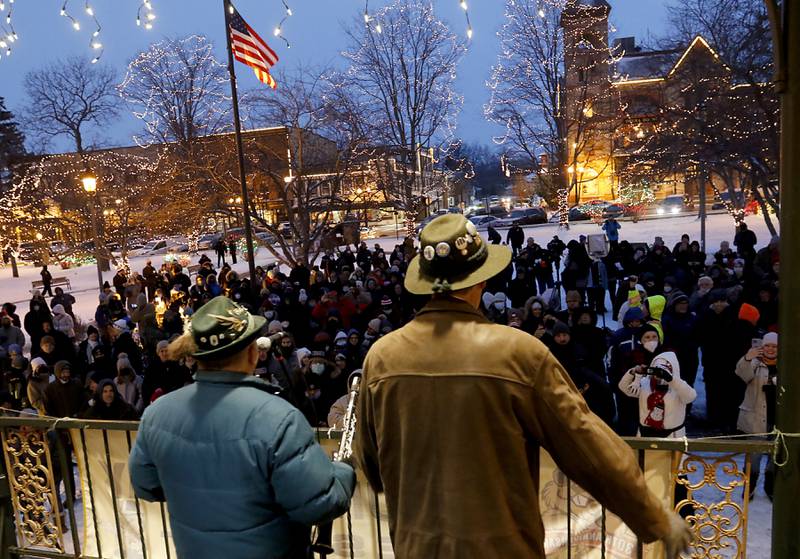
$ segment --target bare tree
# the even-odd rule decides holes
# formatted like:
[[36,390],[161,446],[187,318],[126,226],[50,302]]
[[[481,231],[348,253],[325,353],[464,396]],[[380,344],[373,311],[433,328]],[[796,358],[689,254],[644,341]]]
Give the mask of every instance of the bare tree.
[[[353,183],[361,175],[353,168],[356,149],[364,143],[356,119],[346,108],[335,103],[330,95],[332,87],[325,77],[327,70],[301,68],[278,72],[275,79],[280,85],[276,91],[259,88],[249,93],[245,100],[253,115],[254,121],[269,127],[279,127],[282,136],[273,141],[260,138],[257,130],[245,134],[245,147],[252,192],[250,214],[254,223],[269,232],[268,241],[261,243],[279,259],[293,266],[302,263],[308,265],[318,256],[330,231],[334,211],[346,211]],[[213,164],[208,170],[215,182],[227,184],[225,192],[236,193],[238,185],[227,172],[220,173]],[[282,227],[277,218],[284,220]]]
[[192,35],[188,37],[169,39],[153,44],[145,51],[138,54],[128,65],[125,77],[118,87],[119,93],[143,124],[143,133],[135,137],[138,143],[145,146],[159,146],[158,188],[150,190],[150,197],[160,202],[152,205],[158,209],[151,217],[154,227],[161,232],[184,233],[194,238],[201,233],[209,217],[208,192],[213,194],[215,185],[208,183],[208,177],[201,171],[206,167],[204,159],[208,154],[208,144],[204,138],[231,130],[232,124],[228,77],[225,65],[215,57],[212,43],[204,36]]
[[125,77],[118,88],[120,94],[132,108],[135,115],[144,122],[144,134],[136,139],[142,144],[177,142],[188,154],[194,141],[198,138],[232,129],[231,108],[228,78],[226,66],[215,57],[213,45],[205,36],[192,35],[188,37],[169,39],[153,44],[129,63]]
[[779,104],[772,88],[773,57],[769,18],[766,3],[743,0],[688,0],[674,3],[669,10],[670,23],[674,31],[663,41],[672,46],[688,44],[696,35],[707,38],[730,72],[730,86],[736,88],[725,92],[723,99],[709,99],[703,104],[719,110],[718,114],[706,113],[706,124],[715,131],[708,147],[714,147],[715,156],[709,157],[711,165],[709,172],[719,174],[730,194],[731,211],[737,219],[743,218],[742,204],[747,197],[735,195],[735,190],[748,192],[758,204],[769,230],[777,234],[770,214],[778,214]]
[[425,197],[444,186],[443,174],[433,172],[437,163],[443,161],[453,144],[453,132],[463,99],[454,89],[456,67],[465,52],[465,45],[434,12],[432,3],[424,0],[395,0],[375,15],[368,26],[361,20],[356,21],[345,30],[350,42],[348,50],[343,53],[350,64],[348,70],[339,76],[334,92],[360,121],[360,128],[371,143],[371,149],[363,151],[365,156],[373,161],[372,168],[380,187],[405,215],[411,227]]
[[54,138],[67,135],[74,143],[75,149],[80,154],[88,147],[86,137],[90,128],[104,125],[118,114],[119,101],[114,88],[116,77],[112,68],[98,64],[91,64],[84,59],[75,57],[53,63],[25,75],[24,85],[28,101],[24,114],[24,122],[27,132],[45,145]]
[[619,116],[619,102],[609,83],[609,64],[613,57],[607,41],[607,7],[600,3],[591,5],[570,0],[507,0],[505,12],[505,24],[499,34],[502,49],[488,84],[492,94],[484,112],[488,119],[505,127],[505,134],[494,141],[506,146],[507,161],[519,163],[525,172],[536,173],[540,179],[542,192],[556,190],[562,224],[566,224],[568,199],[571,193],[576,202],[580,200],[581,185],[604,173],[611,163],[610,153],[601,145]]

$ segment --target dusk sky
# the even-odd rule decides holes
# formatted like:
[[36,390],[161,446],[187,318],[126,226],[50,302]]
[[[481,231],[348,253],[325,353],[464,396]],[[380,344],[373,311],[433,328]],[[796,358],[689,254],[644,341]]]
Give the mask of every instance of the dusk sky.
[[[284,25],[284,33],[292,45],[289,50],[281,40],[272,36],[271,31],[285,12],[280,0],[239,0],[235,4],[243,16],[270,44],[280,56],[280,64],[290,68],[300,63],[306,66],[335,65],[344,62],[338,54],[347,46],[342,27],[363,14],[363,0],[286,0],[294,14]],[[94,0],[91,4],[102,26],[101,39],[105,47],[103,62],[114,67],[122,79],[127,62],[151,43],[166,37],[202,34],[214,41],[220,60],[226,57],[222,0],[151,0],[157,18],[151,32],[135,25],[138,0]],[[62,57],[74,55],[93,57],[89,44],[93,25],[84,11],[84,0],[69,0],[68,9],[81,22],[81,32],[74,31],[67,19],[59,15],[61,0],[15,0],[13,22],[19,37],[11,56],[0,58],[0,93],[10,110],[19,112],[25,103],[23,81],[25,73]],[[496,34],[503,22],[503,0],[471,0],[469,8],[474,34],[469,49],[458,70],[458,88],[465,98],[457,133],[467,141],[488,144],[499,130],[484,120],[482,108],[488,97],[485,84],[499,49],[499,40]],[[611,20],[618,36],[636,35],[638,41],[650,34],[659,35],[665,32],[666,0],[609,0],[612,5]],[[92,131],[91,140],[98,146],[128,145],[139,124],[128,110],[119,121],[101,131]],[[434,4],[438,14],[459,34],[465,34],[466,24],[458,0],[435,0]],[[259,84],[249,69],[237,63],[240,87],[254,87]],[[64,140],[53,143],[49,151],[69,150],[70,144]],[[385,5],[386,1],[374,0],[369,3],[371,12]],[[0,12],[4,23],[10,0],[5,0],[6,12]]]

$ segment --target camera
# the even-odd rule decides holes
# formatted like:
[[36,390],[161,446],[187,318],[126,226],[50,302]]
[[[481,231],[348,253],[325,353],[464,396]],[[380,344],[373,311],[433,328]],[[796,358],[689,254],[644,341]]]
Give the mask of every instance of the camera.
[[668,382],[672,382],[673,378],[672,374],[666,370],[658,367],[647,367],[644,374],[654,376],[662,379]]

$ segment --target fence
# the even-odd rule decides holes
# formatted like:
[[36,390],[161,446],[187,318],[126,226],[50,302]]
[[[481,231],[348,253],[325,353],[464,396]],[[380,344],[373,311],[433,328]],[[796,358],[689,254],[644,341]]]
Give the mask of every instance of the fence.
[[[137,423],[0,417],[0,426],[7,483],[0,483],[0,557],[111,559],[175,559],[166,505],[141,501],[134,494],[128,477],[127,458],[136,436]],[[652,491],[690,521],[694,534],[691,558],[746,557],[750,459],[770,451],[773,445],[766,441],[717,440],[708,441],[645,439],[628,439]],[[540,507],[546,531],[545,546],[548,558],[593,557],[615,559],[661,558],[660,545],[644,545],[622,522],[561,473],[543,450],[540,468]],[[349,514],[335,521],[333,539],[334,557],[393,558],[384,503],[361,478]],[[59,486],[64,472],[71,471],[73,462],[77,467],[75,478],[82,498],[74,503],[71,491],[61,492]],[[338,435],[320,431],[321,443],[333,449]]]

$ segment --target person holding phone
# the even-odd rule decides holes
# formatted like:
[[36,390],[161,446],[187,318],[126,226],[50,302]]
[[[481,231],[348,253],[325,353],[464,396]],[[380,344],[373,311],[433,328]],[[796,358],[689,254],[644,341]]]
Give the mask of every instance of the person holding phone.
[[[739,432],[749,434],[768,433],[774,428],[776,393],[778,378],[777,358],[778,354],[778,334],[770,331],[760,339],[753,339],[752,348],[737,362],[736,373],[747,385],[739,410],[737,425]],[[771,500],[773,492],[774,464],[770,456],[768,458],[764,479],[764,490]],[[750,494],[752,498],[756,488],[761,467],[761,456],[754,456],[751,467],[750,482]]]

